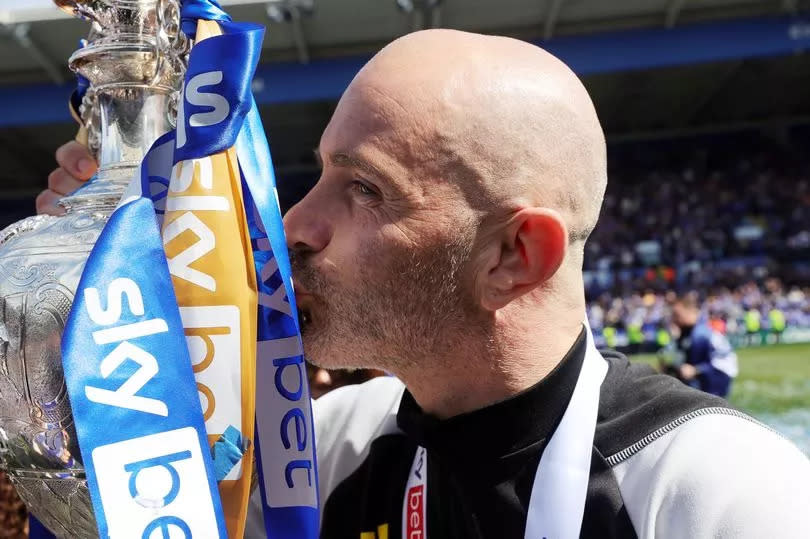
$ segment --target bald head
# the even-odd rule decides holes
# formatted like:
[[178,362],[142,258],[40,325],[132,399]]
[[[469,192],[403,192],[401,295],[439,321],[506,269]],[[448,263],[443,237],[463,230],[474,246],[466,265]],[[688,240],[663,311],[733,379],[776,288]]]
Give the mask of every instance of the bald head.
[[[523,388],[553,364],[543,358],[560,359],[580,333],[585,309],[581,267],[584,241],[597,220],[605,185],[606,168],[604,139],[592,104],[580,81],[564,64],[540,49],[517,40],[434,29],[405,36],[382,50],[359,72],[342,97],[321,138],[319,153],[324,166],[317,185],[285,217],[285,229],[291,252],[298,304],[302,311],[304,344],[310,360],[325,367],[379,367],[415,384],[433,369],[449,368],[456,380],[456,366],[478,364],[485,380],[494,366],[515,373],[514,388]],[[483,392],[475,397],[496,399],[503,395]],[[429,403],[429,392],[422,391],[419,404]]]
[[402,162],[424,180],[451,182],[463,193],[472,208],[485,213],[524,204],[554,208],[564,217],[571,245],[581,244],[596,224],[606,184],[606,162],[604,137],[590,97],[576,75],[562,62],[536,46],[510,38],[481,35],[449,30],[429,30],[406,35],[387,46],[361,70],[343,97],[371,103],[380,119],[396,126],[401,148],[392,148]]
[[[504,397],[502,379],[515,391],[529,386],[556,364],[581,332],[585,308],[581,266],[584,240],[595,224],[604,191],[606,171],[604,140],[592,103],[578,79],[566,66],[540,49],[520,41],[442,30],[409,34],[386,47],[359,72],[342,97],[319,143],[323,170],[316,186],[284,218],[308,358],[324,367],[376,367],[401,376],[426,411],[454,414]],[[460,391],[430,391],[430,384],[457,383]],[[466,384],[495,379],[495,386],[470,392]],[[493,369],[501,369],[503,379],[492,378]],[[438,403],[449,394],[459,402]],[[459,369],[471,375],[459,378]],[[448,377],[431,376],[446,371]]]

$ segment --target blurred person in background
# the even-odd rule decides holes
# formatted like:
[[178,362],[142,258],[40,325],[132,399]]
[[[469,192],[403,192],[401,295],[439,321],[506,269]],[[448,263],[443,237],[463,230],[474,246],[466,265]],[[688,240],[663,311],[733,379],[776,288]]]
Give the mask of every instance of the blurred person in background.
[[762,342],[761,334],[762,322],[762,318],[761,313],[758,307],[752,305],[745,311],[744,318],[744,322],[749,346],[753,346]]
[[708,393],[726,398],[731,390],[731,383],[738,373],[737,357],[726,337],[711,326],[701,313],[699,305],[693,295],[687,295],[677,299],[672,308],[672,318],[680,333],[675,344],[682,360],[677,368],[676,375],[687,384]]
[[724,317],[721,313],[714,312],[709,314],[709,325],[712,330],[722,335],[726,335],[727,329],[727,325],[726,321]]
[[786,328],[786,321],[784,312],[777,306],[773,305],[768,312],[769,328],[771,333],[774,337],[774,341],[777,343],[781,342],[782,335]]
[[360,384],[379,376],[386,376],[383,371],[371,369],[341,369],[331,370],[320,368],[307,362],[307,370],[310,387],[310,392],[313,399],[317,399],[330,391],[349,385]]

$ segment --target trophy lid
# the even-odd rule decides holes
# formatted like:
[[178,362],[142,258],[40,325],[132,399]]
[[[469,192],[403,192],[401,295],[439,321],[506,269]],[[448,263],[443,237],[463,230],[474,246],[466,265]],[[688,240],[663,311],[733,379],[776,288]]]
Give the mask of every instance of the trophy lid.
[[114,7],[127,9],[131,10],[140,8],[147,9],[156,5],[159,0],[53,0],[57,7],[74,16],[96,20],[98,13]]
[[147,85],[166,91],[172,91],[178,84],[176,66],[167,61],[169,50],[180,37],[178,23],[166,24],[179,16],[179,2],[175,0],[53,0],[60,8],[77,16],[91,20],[93,24],[88,44],[74,53],[69,60],[70,68],[86,77],[97,90],[110,84],[123,85]]
[[[90,82],[79,109],[81,119],[88,132],[89,147],[96,154],[100,166],[97,178],[108,178],[114,172],[117,179],[129,181],[132,173],[125,171],[136,166],[155,138],[170,128],[185,67],[188,41],[180,30],[180,0],[53,0],[61,9],[92,22],[86,45],[75,51],[69,59],[69,67]],[[85,186],[81,194],[89,193],[91,186]]]

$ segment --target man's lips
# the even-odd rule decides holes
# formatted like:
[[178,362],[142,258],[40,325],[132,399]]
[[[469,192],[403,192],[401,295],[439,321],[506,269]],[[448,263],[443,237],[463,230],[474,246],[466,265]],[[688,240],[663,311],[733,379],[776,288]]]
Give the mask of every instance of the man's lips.
[[322,295],[322,291],[317,289],[317,287],[313,290],[306,286],[301,279],[296,279],[294,274],[293,279],[293,284],[295,299],[298,315],[302,330],[316,322],[318,315],[315,311],[320,311],[323,306],[324,299]]
[[315,300],[314,296],[305,288],[299,284],[294,282],[294,289],[299,318],[303,326],[308,326],[312,320],[312,306]]
[[314,299],[314,295],[308,292],[295,289],[295,295],[296,301],[299,303],[305,302],[309,303]]
[[293,284],[294,291],[296,298],[299,298],[309,296],[313,296],[304,286],[299,283],[294,281]]

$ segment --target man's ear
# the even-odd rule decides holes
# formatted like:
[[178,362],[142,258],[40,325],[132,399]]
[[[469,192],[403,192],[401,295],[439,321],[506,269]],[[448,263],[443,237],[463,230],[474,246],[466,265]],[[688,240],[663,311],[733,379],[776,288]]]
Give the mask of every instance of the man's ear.
[[566,255],[568,244],[567,227],[558,212],[545,208],[524,208],[516,213],[503,230],[500,236],[501,243],[498,257],[493,258],[479,289],[481,294],[480,300],[483,308],[492,311],[498,310],[517,298],[529,292],[549,280],[557,271]]

